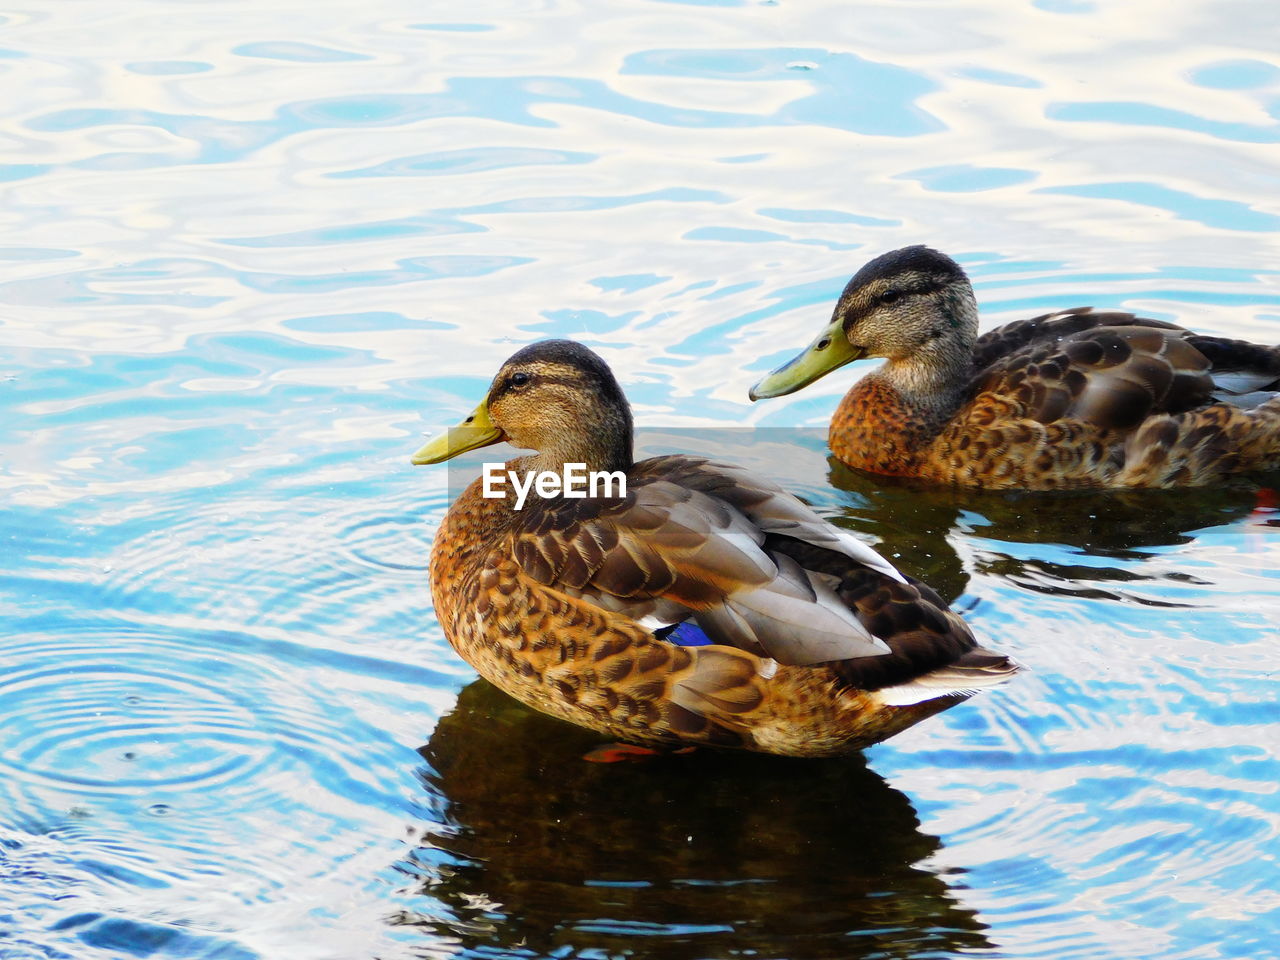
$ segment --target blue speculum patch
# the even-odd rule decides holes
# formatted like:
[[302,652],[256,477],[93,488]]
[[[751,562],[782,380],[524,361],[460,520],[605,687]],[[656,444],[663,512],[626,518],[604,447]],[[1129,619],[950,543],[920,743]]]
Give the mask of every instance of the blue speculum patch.
[[655,636],[672,643],[683,646],[700,646],[709,645],[714,643],[703,630],[692,620],[688,620],[663,630],[655,631]]

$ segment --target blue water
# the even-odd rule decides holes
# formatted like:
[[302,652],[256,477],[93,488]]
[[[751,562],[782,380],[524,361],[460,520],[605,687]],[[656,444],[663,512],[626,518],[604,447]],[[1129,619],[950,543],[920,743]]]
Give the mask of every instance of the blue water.
[[[960,258],[973,277],[988,325],[1083,302],[1131,309],[1219,334],[1280,342],[1277,17],[1268,4],[1125,5],[1054,0],[865,6],[773,0],[224,5],[109,1],[11,7],[0,20],[0,178],[5,188],[0,307],[0,958],[330,960],[453,956],[871,958],[1257,958],[1275,955],[1280,782],[1276,636],[1280,626],[1280,529],[1271,476],[1212,491],[1048,499],[929,491],[858,476],[827,463],[819,429],[858,368],[783,400],[749,406],[746,387],[812,337],[849,274],[874,253],[925,241]],[[806,764],[713,754],[607,767],[582,761],[595,740],[512,705],[454,656],[434,619],[426,582],[426,552],[448,501],[448,470],[408,466],[421,437],[471,410],[496,367],[517,345],[549,335],[583,339],[613,363],[656,450],[695,429],[779,428],[724,442],[952,598],[990,645],[1026,663],[1026,675],[847,761]]]

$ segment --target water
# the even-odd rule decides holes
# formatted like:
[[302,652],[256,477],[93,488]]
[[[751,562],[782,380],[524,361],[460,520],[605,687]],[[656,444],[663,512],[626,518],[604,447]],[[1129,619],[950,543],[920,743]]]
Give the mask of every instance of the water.
[[1278,790],[1275,634],[1280,620],[1280,543],[1271,477],[1211,491],[1051,498],[946,493],[857,476],[827,462],[816,429],[796,434],[789,456],[743,453],[956,601],[989,644],[1024,661],[1028,674],[850,760],[810,764],[711,754],[605,768],[580,760],[594,741],[519,708],[482,684],[450,651],[430,611],[425,554],[448,499],[446,472],[407,465],[421,435],[464,416],[514,346],[548,335],[579,337],[612,362],[648,429],[821,426],[852,377],[838,374],[786,400],[748,406],[746,387],[812,336],[850,272],[876,252],[924,240],[963,260],[991,324],[1081,302],[1132,309],[1219,334],[1280,341],[1275,146],[1280,139],[1279,14],[1269,4],[1035,2],[872,5],[779,2],[216,4],[161,1],[29,5],[4,14],[0,178],[6,184],[0,259],[0,958],[346,960],[445,956],[891,958],[1256,958],[1276,955]]

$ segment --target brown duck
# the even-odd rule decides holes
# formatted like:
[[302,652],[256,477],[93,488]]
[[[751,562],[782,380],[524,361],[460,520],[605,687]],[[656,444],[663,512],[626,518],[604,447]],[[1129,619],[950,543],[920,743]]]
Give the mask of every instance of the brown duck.
[[788,394],[850,362],[865,357],[884,357],[887,363],[858,381],[833,414],[829,442],[833,453],[845,464],[871,472],[984,488],[1176,487],[1210,484],[1235,473],[1280,467],[1280,348],[1195,333],[1171,324],[1120,312],[1071,309],[1005,325],[978,337],[978,305],[966,274],[954,260],[925,246],[912,246],[883,255],[866,264],[848,283],[837,303],[832,320],[807,350],[760,381],[750,392],[752,400]]
[[1010,659],[979,647],[967,625],[929,588],[900,573],[874,551],[771,482],[736,466],[684,455],[633,461],[630,408],[610,369],[595,353],[571,341],[546,341],[517,351],[497,372],[486,398],[462,424],[418,450],[413,463],[430,464],[503,440],[535,453],[506,463],[506,470],[563,472],[566,464],[625,475],[625,494],[579,498],[530,494],[520,510],[510,484],[499,487],[504,497],[486,497],[479,478],[451,505],[433,543],[430,578],[437,616],[450,643],[485,679],[538,710],[619,739],[646,744],[707,744],[798,756],[833,756],[872,744],[1011,676],[1018,668]]

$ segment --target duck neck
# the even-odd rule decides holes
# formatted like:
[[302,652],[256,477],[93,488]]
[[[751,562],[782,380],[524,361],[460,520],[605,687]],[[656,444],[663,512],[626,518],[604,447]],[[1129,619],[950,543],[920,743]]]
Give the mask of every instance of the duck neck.
[[585,430],[581,424],[567,425],[563,431],[543,443],[537,453],[521,459],[522,469],[562,473],[566,464],[583,464],[588,472],[629,472],[633,466],[632,439],[632,425],[628,411],[624,416],[610,417]]
[[966,281],[945,291],[924,340],[902,356],[891,357],[875,376],[899,395],[905,404],[923,420],[939,425],[951,416],[963,401],[971,378],[973,354],[978,328],[978,308],[971,288]]
[[882,367],[861,379],[843,400],[833,418],[829,445],[838,458],[846,463],[871,472],[893,475],[917,474],[930,444],[967,399],[972,376],[973,350],[977,335],[977,306],[966,283],[966,290],[956,290],[938,313],[927,340],[902,355],[889,357]]
[[940,423],[950,417],[962,403],[969,383],[972,359],[971,349],[959,355],[929,359],[918,357],[900,361],[890,361],[871,375],[898,394],[904,404],[921,420]]

